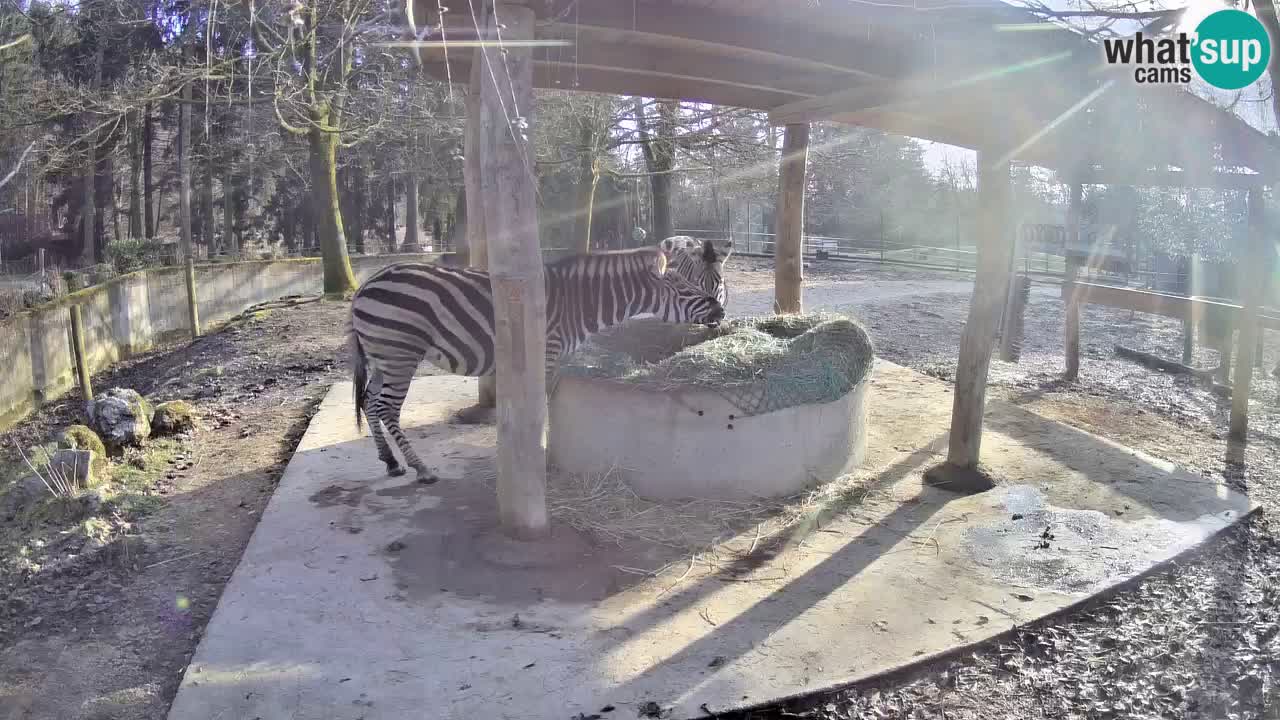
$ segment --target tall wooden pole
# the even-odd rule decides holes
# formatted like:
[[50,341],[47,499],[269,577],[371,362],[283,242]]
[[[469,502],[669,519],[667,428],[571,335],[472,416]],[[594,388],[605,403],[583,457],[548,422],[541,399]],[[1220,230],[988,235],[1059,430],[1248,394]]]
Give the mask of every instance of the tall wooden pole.
[[775,312],[782,314],[802,312],[803,244],[805,185],[809,136],[809,124],[787,124],[785,128],[780,169],[775,230]]
[[[485,191],[481,186],[480,133],[482,73],[485,67],[483,51],[479,48],[474,51],[469,88],[465,102],[467,117],[464,139],[464,176],[467,224],[465,229],[469,263],[472,267],[483,270],[488,269],[488,247],[486,241],[484,203],[486,196]],[[497,396],[496,378],[493,374],[479,378],[477,406],[484,408],[496,408]]]
[[87,403],[93,400],[91,377],[88,365],[85,344],[85,335],[80,304],[76,303],[69,306],[71,337],[73,357],[77,372],[77,376],[83,399]]
[[532,41],[535,17],[532,8],[499,3],[490,10],[485,20],[486,38],[501,42],[482,45],[476,59],[481,70],[479,102],[479,169],[481,210],[472,220],[483,219],[494,296],[497,370],[497,441],[498,505],[502,527],[509,536],[523,540],[545,536],[548,526],[545,496],[547,403],[544,371],[546,315],[546,300],[538,232],[533,151],[533,125],[532,56],[529,47],[499,47],[502,41]]
[[[1077,278],[1078,268],[1071,256],[1072,249],[1078,249],[1080,245],[1082,206],[1082,184],[1073,182],[1070,187],[1070,192],[1067,216],[1067,257],[1064,281],[1070,286],[1074,284]],[[1079,355],[1080,309],[1074,287],[1068,297],[1064,331],[1066,368],[1064,375],[1067,380],[1076,380],[1079,372]]]
[[961,340],[956,375],[952,419],[949,443],[948,463],[959,468],[971,469],[977,467],[981,442],[987,378],[996,328],[1007,294],[1009,261],[1013,250],[1013,240],[1009,220],[1010,192],[1010,170],[1007,162],[992,164],[998,154],[979,151],[978,156],[978,256],[974,290]]
[[1229,434],[1232,439],[1243,443],[1247,438],[1249,400],[1254,364],[1254,357],[1259,330],[1258,325],[1259,310],[1267,285],[1267,275],[1271,266],[1265,224],[1264,194],[1262,186],[1249,189],[1247,214],[1248,220],[1247,248],[1238,261],[1237,266],[1242,303],[1239,319],[1239,332],[1236,356],[1235,383],[1233,387]]

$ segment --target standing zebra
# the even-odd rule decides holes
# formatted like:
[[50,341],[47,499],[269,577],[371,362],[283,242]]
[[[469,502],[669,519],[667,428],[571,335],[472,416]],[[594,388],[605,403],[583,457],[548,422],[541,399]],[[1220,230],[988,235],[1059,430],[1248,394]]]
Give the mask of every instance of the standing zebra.
[[731,243],[727,248],[718,250],[712,240],[706,239],[700,243],[692,237],[679,235],[665,238],[658,246],[671,260],[667,273],[674,273],[716,298],[721,305],[727,309],[727,287],[723,277],[723,268],[732,251]]
[[[354,294],[351,311],[351,345],[357,428],[363,413],[368,416],[371,433],[390,476],[405,473],[386,441],[382,427],[390,434],[421,482],[432,483],[437,479],[415,453],[399,425],[400,412],[415,371],[423,359],[455,375],[482,376],[495,372],[494,306],[488,272],[420,263],[400,263],[388,266],[371,277]],[[637,250],[580,255],[563,259],[544,266],[547,310],[546,369],[549,375],[563,357],[574,351],[589,335],[641,314],[652,313],[665,322],[716,325],[725,315],[716,299],[678,276],[665,273],[667,258],[657,247]]]

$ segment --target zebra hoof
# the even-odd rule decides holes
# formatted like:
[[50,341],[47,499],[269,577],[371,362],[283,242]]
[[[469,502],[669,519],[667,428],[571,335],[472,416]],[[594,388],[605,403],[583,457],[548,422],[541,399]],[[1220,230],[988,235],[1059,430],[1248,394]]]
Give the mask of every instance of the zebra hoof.
[[406,471],[404,467],[396,463],[396,464],[387,464],[387,475],[393,477],[397,477],[405,475]]
[[436,483],[439,478],[435,474],[425,470],[418,470],[417,482],[420,484],[428,485]]
[[496,419],[496,411],[494,408],[476,405],[464,409],[458,412],[452,417],[452,421],[457,424],[493,424]]

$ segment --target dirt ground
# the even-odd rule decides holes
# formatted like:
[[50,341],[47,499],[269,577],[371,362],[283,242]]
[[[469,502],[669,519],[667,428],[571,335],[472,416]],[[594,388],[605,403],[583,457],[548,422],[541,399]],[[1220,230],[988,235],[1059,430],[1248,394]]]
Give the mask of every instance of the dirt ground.
[[[82,558],[50,541],[36,570],[0,564],[0,720],[163,719],[182,672],[295,444],[331,382],[345,377],[345,303],[317,302],[255,314],[199,341],[157,350],[94,378],[95,387],[130,386],[157,401],[178,398],[194,401],[203,419],[155,490],[156,508],[132,524],[129,554]],[[1273,689],[1280,626],[1273,578],[1280,576],[1277,536],[1264,514],[1194,557],[1062,618],[1022,628],[1011,637],[904,675],[794,705],[757,711],[742,718],[1144,718],[1264,718]],[[1033,292],[1021,363],[993,362],[991,395],[1235,483],[1269,507],[1275,502],[1280,412],[1274,402],[1275,382],[1260,369],[1255,377],[1252,435],[1243,465],[1229,461],[1225,433],[1228,404],[1186,380],[1156,373],[1113,356],[1116,343],[1177,358],[1182,344],[1176,322],[1090,306],[1082,323],[1083,364],[1078,384],[1060,381],[1063,305],[1052,286]],[[868,325],[884,358],[950,380],[972,284],[967,276],[828,261],[807,268],[806,306],[854,313]],[[739,257],[730,262],[730,314],[767,313],[771,301],[772,267],[768,261]],[[80,416],[79,401],[68,397],[0,436],[0,449],[36,443]],[[1265,368],[1275,366],[1280,345],[1270,338]],[[1212,368],[1216,353],[1199,351],[1195,363]]]

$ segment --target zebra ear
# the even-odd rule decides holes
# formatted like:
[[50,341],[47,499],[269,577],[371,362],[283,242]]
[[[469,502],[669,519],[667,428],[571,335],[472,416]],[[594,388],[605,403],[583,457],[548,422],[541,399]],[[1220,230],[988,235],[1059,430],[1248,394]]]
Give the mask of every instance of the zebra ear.
[[716,263],[718,259],[716,249],[713,243],[709,238],[703,241],[702,259],[705,263],[710,264]]
[[668,263],[667,254],[660,245],[658,251],[653,254],[653,264],[652,268],[655,274],[660,277],[664,275],[666,271]]

